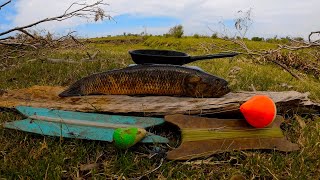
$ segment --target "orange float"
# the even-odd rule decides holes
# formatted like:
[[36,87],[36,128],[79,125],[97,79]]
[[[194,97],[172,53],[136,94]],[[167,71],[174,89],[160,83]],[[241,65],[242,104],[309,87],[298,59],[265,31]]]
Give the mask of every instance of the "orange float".
[[246,102],[244,103],[240,106],[240,110],[244,116],[247,122],[252,126],[258,128],[263,128],[271,124],[275,118],[276,116],[276,106],[272,99],[267,96],[263,95],[255,95],[250,99]]

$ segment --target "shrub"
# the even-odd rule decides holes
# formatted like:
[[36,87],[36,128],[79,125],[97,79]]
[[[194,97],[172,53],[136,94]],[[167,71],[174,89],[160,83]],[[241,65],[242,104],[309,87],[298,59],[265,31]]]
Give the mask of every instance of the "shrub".
[[168,33],[169,34],[174,37],[177,38],[181,38],[184,32],[183,27],[182,25],[179,25],[175,26],[171,28],[170,29]]
[[292,38],[296,41],[302,41],[300,42],[304,41],[304,38],[300,37],[294,37],[296,38]]
[[213,33],[211,37],[211,38],[215,39],[218,38],[218,34],[217,33]]
[[254,41],[264,41],[264,38],[258,37],[252,37],[251,40]]
[[194,34],[193,37],[195,38],[199,38],[201,36],[198,34]]

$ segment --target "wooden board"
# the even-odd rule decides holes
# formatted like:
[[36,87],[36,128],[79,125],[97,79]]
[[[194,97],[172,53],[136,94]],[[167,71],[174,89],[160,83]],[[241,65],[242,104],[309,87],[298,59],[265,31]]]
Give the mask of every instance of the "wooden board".
[[61,98],[57,95],[64,90],[64,87],[38,86],[34,86],[30,88],[14,90],[10,90],[0,96],[0,107],[12,108],[20,105],[25,106],[41,107],[75,111],[90,112],[101,112],[124,113],[142,113],[145,115],[156,115],[179,114],[213,114],[223,112],[227,112],[238,111],[240,104],[246,101],[255,94],[264,94],[269,96],[274,100],[277,105],[278,109],[294,107],[311,107],[316,109],[320,109],[320,105],[312,102],[308,98],[308,93],[300,93],[295,91],[277,92],[248,92],[230,93],[220,98],[195,98],[181,97],[153,96],[137,97],[122,95],[110,95],[88,96]]
[[[87,113],[66,111],[41,108],[37,108],[22,106],[18,106],[17,110],[27,117],[27,119],[3,123],[5,128],[13,129],[44,135],[71,138],[105,141],[112,142],[115,129],[118,128],[134,127],[145,128],[151,127],[162,124],[165,122],[163,118],[146,117],[128,116],[112,115],[92,113]],[[148,132],[147,136],[140,142],[147,143],[169,143],[168,139]]]
[[[287,152],[297,150],[299,149],[298,145],[290,142],[285,138],[281,131],[280,126],[282,120],[282,116],[277,116],[273,124],[266,128],[258,129],[254,128],[247,124],[245,120],[241,119],[226,119],[206,118],[193,116],[179,115],[169,115],[165,116],[165,120],[176,125],[180,128],[182,136],[182,142],[180,146],[172,151],[168,152],[167,158],[173,160],[186,160],[210,155],[218,153],[236,150],[261,149],[273,149]],[[190,137],[190,131],[206,131],[204,135],[198,136],[195,141],[194,136]],[[230,136],[230,132],[237,132],[237,134],[232,133]]]

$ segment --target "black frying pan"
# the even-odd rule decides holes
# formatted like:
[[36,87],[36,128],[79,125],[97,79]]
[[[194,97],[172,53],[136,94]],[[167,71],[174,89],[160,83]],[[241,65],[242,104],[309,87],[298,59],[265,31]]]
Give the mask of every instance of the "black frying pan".
[[217,58],[232,57],[238,55],[238,53],[230,52],[232,53],[221,53],[208,55],[198,56],[190,56],[187,54],[182,52],[167,50],[135,50],[131,51],[128,52],[131,56],[133,61],[137,64],[168,64],[181,65],[189,63],[197,60],[212,59]]

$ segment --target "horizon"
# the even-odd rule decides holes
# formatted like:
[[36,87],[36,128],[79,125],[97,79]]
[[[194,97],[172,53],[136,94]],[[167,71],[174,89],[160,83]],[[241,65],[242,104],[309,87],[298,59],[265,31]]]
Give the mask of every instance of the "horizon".
[[[73,18],[60,22],[50,22],[41,24],[29,29],[38,31],[45,30],[55,34],[64,34],[71,31],[76,31],[78,36],[87,38],[123,35],[123,33],[139,34],[143,32],[154,35],[161,35],[167,33],[171,27],[178,25],[182,25],[186,36],[191,36],[195,34],[210,36],[215,33],[221,34],[231,37],[235,37],[237,33],[234,27],[235,19],[242,15],[239,11],[245,12],[251,9],[251,16],[252,22],[245,37],[249,38],[254,37],[272,38],[276,36],[281,37],[301,37],[306,38],[310,32],[320,30],[320,24],[317,24],[317,18],[320,14],[317,8],[320,4],[320,1],[312,0],[307,2],[295,0],[284,0],[280,2],[273,0],[256,2],[252,0],[240,0],[234,3],[230,0],[218,1],[212,1],[204,0],[199,2],[194,0],[177,1],[173,2],[164,0],[162,1],[139,1],[139,3],[123,0],[112,0],[106,1],[109,5],[104,7],[105,12],[111,15],[114,20],[105,20],[101,22],[93,22],[77,18]],[[22,0],[21,0],[12,2],[0,10],[0,32],[19,26],[26,25],[41,19],[58,15],[66,9],[74,1],[69,0],[65,1]],[[85,2],[91,3],[96,1],[89,0]],[[7,1],[0,0],[0,4]],[[303,26],[299,25],[303,22]]]

